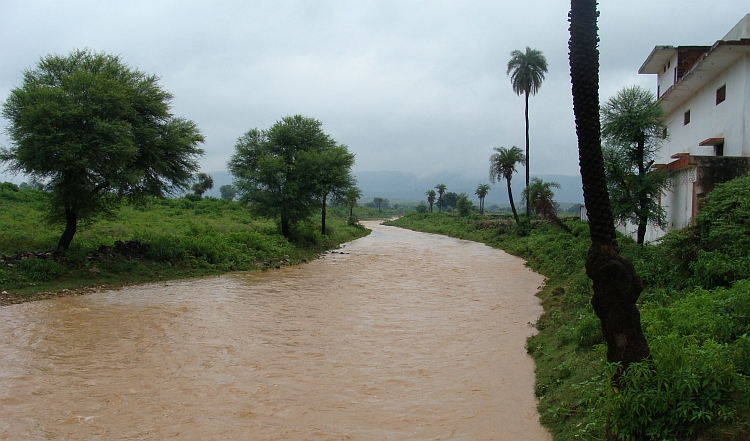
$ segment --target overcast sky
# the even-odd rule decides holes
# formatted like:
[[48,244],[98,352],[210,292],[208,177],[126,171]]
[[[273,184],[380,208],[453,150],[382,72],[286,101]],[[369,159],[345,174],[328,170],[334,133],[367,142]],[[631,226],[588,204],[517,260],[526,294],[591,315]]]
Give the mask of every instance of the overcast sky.
[[[286,115],[300,114],[321,120],[324,131],[356,153],[355,171],[394,170],[430,174],[442,172],[486,173],[493,146],[524,146],[524,99],[513,94],[506,71],[510,51],[527,47],[543,51],[550,70],[538,94],[530,99],[531,174],[579,174],[567,55],[569,2],[563,0],[487,1],[202,1],[0,0],[0,99],[4,102],[11,89],[21,85],[23,69],[33,68],[41,56],[84,48],[119,55],[130,67],[160,76],[162,87],[173,94],[172,113],[195,121],[206,138],[203,172],[224,170],[238,137],[251,128],[267,128]],[[750,9],[747,0],[604,0],[600,6],[601,100],[605,100],[622,87],[637,84],[655,90],[655,77],[636,73],[655,45],[710,45],[725,35]],[[8,138],[2,133],[0,145],[8,146]],[[0,118],[3,129],[9,123]]]

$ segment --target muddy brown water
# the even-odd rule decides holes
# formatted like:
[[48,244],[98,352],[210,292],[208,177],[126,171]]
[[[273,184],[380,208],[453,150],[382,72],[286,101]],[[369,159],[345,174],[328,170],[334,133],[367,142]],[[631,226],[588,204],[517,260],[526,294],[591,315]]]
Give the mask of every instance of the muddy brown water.
[[309,264],[264,272],[237,273],[219,277],[133,287],[94,294],[10,306],[0,309],[0,439],[25,440],[167,440],[550,440],[548,433],[539,425],[533,394],[533,364],[523,346],[541,309],[534,294],[544,279],[525,267],[521,260],[480,244],[369,223],[373,234]]

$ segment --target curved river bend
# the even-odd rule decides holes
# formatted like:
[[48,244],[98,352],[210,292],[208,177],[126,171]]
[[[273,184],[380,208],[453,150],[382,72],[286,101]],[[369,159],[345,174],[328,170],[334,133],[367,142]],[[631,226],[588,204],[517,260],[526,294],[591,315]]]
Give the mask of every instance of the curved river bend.
[[533,394],[533,363],[524,350],[525,338],[533,332],[531,325],[542,311],[534,294],[544,279],[523,266],[522,260],[480,244],[367,223],[373,234],[309,264],[264,272],[236,273],[220,277],[140,286],[89,295],[9,306],[0,309],[0,439],[129,440],[550,440],[548,433],[539,425]]

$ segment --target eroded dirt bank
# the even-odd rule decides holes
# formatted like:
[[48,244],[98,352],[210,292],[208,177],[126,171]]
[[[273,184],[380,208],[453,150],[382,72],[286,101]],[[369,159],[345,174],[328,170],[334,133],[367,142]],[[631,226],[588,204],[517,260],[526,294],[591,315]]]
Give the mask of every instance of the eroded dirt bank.
[[373,233],[311,264],[260,273],[238,273],[221,277],[146,286],[4,307],[0,313],[0,439],[356,440],[550,440],[549,434],[539,425],[533,394],[533,365],[523,346],[541,309],[534,294],[543,279],[516,258],[480,244],[368,223]]

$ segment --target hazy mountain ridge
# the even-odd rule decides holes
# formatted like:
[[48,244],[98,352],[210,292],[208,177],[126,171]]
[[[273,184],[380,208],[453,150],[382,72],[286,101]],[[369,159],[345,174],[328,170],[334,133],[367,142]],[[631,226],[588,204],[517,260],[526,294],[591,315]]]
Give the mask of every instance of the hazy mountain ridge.
[[[505,205],[509,204],[505,180],[491,185],[486,175],[467,176],[456,173],[448,173],[421,175],[414,173],[395,171],[366,171],[355,173],[359,188],[363,191],[362,203],[370,201],[375,197],[382,197],[396,201],[401,200],[425,200],[425,192],[441,183],[446,185],[449,192],[466,193],[476,202],[477,198],[474,193],[478,185],[484,183],[489,183],[492,187],[485,200],[486,207],[492,204]],[[555,189],[555,198],[558,203],[583,203],[581,176],[547,174],[545,175],[533,175],[545,181],[554,181],[561,185],[561,189]],[[232,184],[232,177],[228,171],[216,171],[208,173],[214,178],[214,188],[206,193],[207,196],[220,197],[219,188],[223,185]],[[518,174],[511,180],[515,202],[520,205],[522,191],[524,184],[524,176]]]

